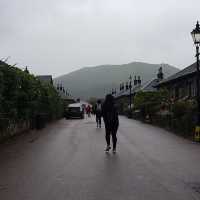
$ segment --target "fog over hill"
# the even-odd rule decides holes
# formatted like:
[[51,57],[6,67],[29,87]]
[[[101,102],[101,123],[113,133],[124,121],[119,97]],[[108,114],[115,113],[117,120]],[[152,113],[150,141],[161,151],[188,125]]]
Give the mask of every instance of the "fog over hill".
[[162,66],[164,75],[165,78],[179,71],[179,69],[175,67],[171,66],[167,64],[151,64],[139,62],[132,62],[132,63],[120,65],[104,65],[92,67],[85,67],[79,70],[70,73],[65,75],[60,76],[54,79],[54,84],[61,83],[64,87],[70,91],[73,96],[77,98],[79,97],[83,99],[87,99],[91,97],[104,97],[106,93],[110,92],[113,87],[119,89],[120,82],[127,82],[130,75],[135,76],[140,76],[142,80],[142,84],[151,79],[157,76],[158,67]]

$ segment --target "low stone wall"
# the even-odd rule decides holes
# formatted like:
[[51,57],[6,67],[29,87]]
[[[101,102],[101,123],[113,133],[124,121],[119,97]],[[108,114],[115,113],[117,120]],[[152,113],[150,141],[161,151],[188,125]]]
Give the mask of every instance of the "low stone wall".
[[171,115],[154,115],[147,118],[148,117],[144,118],[145,117],[140,114],[142,113],[138,113],[138,115],[134,114],[133,117],[136,120],[143,121],[141,122],[147,123],[164,128],[170,131],[176,133],[174,134],[180,135],[187,138],[191,138],[191,140],[194,136],[195,128],[196,121],[195,123],[194,116],[196,114],[192,113],[188,114],[188,113],[178,118],[175,118]]
[[20,134],[24,132],[29,131],[31,127],[31,123],[28,121],[25,121],[21,122],[17,124],[13,123],[9,123],[9,126],[8,127],[4,129],[0,129],[0,141],[1,141],[7,138],[11,137],[15,135]]

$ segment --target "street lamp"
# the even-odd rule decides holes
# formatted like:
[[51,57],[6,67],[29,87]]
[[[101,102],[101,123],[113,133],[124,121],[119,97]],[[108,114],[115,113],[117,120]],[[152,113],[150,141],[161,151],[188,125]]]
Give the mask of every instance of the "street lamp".
[[200,75],[199,62],[199,57],[200,53],[199,55],[200,38],[200,28],[198,20],[196,26],[196,27],[191,33],[194,43],[196,47],[196,64],[197,62],[196,66],[197,70],[196,77],[196,95],[198,108],[197,123],[196,127],[195,128],[195,139],[200,140],[200,90],[199,79]]
[[114,89],[112,88],[111,94],[114,95]]
[[129,95],[129,99],[130,113],[130,118],[132,116],[132,112],[131,108],[132,102],[131,94],[132,88],[132,77],[130,74],[129,81],[129,91],[130,91]]

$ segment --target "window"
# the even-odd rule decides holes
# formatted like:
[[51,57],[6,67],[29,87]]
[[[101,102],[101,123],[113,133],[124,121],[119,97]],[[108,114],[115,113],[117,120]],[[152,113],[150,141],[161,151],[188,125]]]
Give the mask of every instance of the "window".
[[188,82],[188,96],[191,97],[192,95],[192,83],[190,82]]
[[175,98],[178,99],[179,97],[179,88],[177,87],[175,87]]

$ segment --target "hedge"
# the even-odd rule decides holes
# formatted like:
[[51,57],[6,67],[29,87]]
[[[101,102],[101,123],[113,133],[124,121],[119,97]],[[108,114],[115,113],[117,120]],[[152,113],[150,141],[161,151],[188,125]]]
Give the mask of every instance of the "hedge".
[[18,68],[11,66],[4,62],[0,61],[0,130],[8,128],[9,125],[14,123],[15,124],[25,121],[33,121],[35,117],[40,114],[45,114],[48,120],[56,119],[62,116],[63,110],[63,103],[56,90],[52,84],[45,84],[39,81],[35,76],[31,74],[26,70],[24,71]]

